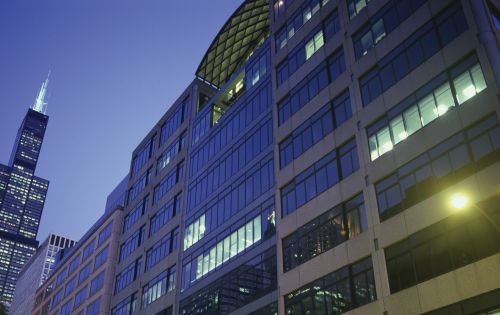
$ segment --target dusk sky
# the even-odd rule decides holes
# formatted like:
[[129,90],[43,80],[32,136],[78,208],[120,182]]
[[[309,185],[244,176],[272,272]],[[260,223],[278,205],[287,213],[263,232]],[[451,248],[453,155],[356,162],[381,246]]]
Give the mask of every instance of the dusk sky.
[[48,71],[52,71],[48,91],[48,108],[49,122],[36,174],[51,181],[38,236],[42,241],[49,232],[55,232],[78,240],[103,212],[106,197],[128,172],[132,151],[141,140],[194,78],[194,72],[217,32],[236,8],[241,4],[240,0],[60,0],[14,0],[0,2],[0,163],[7,164],[16,133],[27,110],[31,106]]

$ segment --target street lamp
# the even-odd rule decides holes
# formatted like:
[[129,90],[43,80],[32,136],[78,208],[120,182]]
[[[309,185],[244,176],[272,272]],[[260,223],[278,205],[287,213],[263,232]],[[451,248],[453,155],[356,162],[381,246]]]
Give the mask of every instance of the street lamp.
[[469,205],[469,199],[465,194],[461,193],[456,193],[452,195],[450,199],[451,204],[454,209],[461,210],[465,208]]
[[450,203],[453,209],[458,210],[463,210],[469,207],[470,206],[474,207],[485,219],[489,221],[492,226],[497,232],[499,235],[500,233],[500,228],[492,218],[481,208],[475,204],[474,203],[470,203],[470,199],[469,198],[466,194],[462,193],[454,193],[450,198]]

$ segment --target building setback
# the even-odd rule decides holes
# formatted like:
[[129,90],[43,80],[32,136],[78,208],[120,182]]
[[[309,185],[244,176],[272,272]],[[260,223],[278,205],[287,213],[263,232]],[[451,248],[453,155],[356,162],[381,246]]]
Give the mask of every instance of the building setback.
[[10,315],[21,315],[30,314],[34,303],[36,290],[45,282],[54,268],[57,260],[64,256],[64,253],[71,249],[77,242],[68,238],[51,233],[41,245],[31,259],[26,263],[18,277],[12,303],[10,309]]
[[[500,306],[500,195],[500,123],[499,88],[500,84],[499,19],[497,1],[353,0],[246,0],[232,15],[211,44],[197,70],[196,77],[133,152],[111,297],[109,314],[247,314],[256,315],[279,314],[493,314]],[[462,212],[453,211],[450,202],[452,195],[461,207],[468,197],[470,207]]]
[[35,171],[49,117],[45,115],[46,105],[44,98],[48,80],[43,83],[35,103],[28,111],[19,129],[8,165],[0,164],[0,302],[8,307],[12,300],[17,278],[24,265],[33,255],[38,247],[38,242],[36,238],[49,183],[47,180],[35,176]]
[[47,280],[36,292],[32,314],[40,315],[55,314],[61,315],[76,314],[96,315],[108,313],[117,257],[118,239],[123,219],[123,212],[122,207],[118,206],[114,210],[106,212],[87,232],[69,252],[59,261]]

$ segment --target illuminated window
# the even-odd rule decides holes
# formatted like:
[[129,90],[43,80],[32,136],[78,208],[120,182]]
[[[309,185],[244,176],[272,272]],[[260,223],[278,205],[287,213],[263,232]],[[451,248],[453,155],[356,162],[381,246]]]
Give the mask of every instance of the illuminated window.
[[308,42],[307,42],[305,47],[306,53],[306,60],[308,59],[318,50],[324,45],[323,32],[324,31],[320,31]]
[[[446,114],[450,108],[456,105],[461,104],[486,88],[486,84],[479,63],[474,63],[464,72],[460,72],[451,82],[445,72],[432,80],[430,84],[438,85],[433,90],[422,96],[417,100],[415,95],[422,94],[418,91],[407,98],[401,104],[407,103],[409,107],[389,120],[384,126],[380,127],[374,132],[369,132],[369,143],[371,159],[374,160],[384,153],[392,150],[394,146],[439,117]],[[454,69],[463,69],[467,64],[474,61],[476,57],[467,60],[462,64]],[[456,93],[456,98],[459,104],[456,104],[453,98],[450,82],[454,86]],[[429,83],[419,90],[421,91],[424,89],[429,90]],[[455,71],[451,69],[451,74]],[[374,125],[380,125],[376,122]]]
[[358,15],[360,11],[366,7],[369,1],[370,0],[348,0],[347,2],[349,14],[350,19],[351,19]]
[[480,68],[479,64],[476,65],[456,78],[454,79],[453,83],[455,87],[457,99],[460,105],[467,100],[471,98],[481,91],[486,87],[485,81]]

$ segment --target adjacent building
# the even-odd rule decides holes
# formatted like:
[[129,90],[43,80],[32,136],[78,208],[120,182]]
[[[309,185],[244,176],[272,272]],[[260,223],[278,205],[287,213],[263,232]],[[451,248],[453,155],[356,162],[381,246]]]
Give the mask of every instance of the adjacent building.
[[30,314],[34,303],[36,290],[45,282],[54,268],[56,262],[64,257],[64,253],[71,249],[76,243],[74,240],[58,235],[51,233],[41,245],[31,259],[26,263],[18,277],[12,303],[10,309],[10,315],[21,315]]
[[49,182],[34,175],[48,121],[46,113],[46,104],[44,100],[48,79],[43,83],[38,96],[34,104],[28,111],[19,129],[8,165],[0,164],[0,302],[8,306],[12,300],[17,278],[24,265],[34,254],[38,246],[37,235]]
[[123,219],[123,209],[119,206],[111,211],[106,212],[64,256],[57,264],[46,281],[36,292],[33,309],[28,314],[44,315],[51,314],[65,315],[72,314],[83,314],[90,315],[107,314],[113,285],[118,246],[118,237],[120,233]]
[[[495,314],[500,307],[500,180],[500,102],[500,39],[498,1],[354,0],[248,0],[243,2],[221,29],[203,57],[193,81],[133,152],[110,313],[115,314],[447,314]],[[456,212],[451,203],[468,210]]]
[[[306,1],[276,0],[272,2],[272,19],[275,117],[277,201],[279,314],[479,314],[496,314],[500,306],[499,224],[500,220],[500,155],[499,97],[500,61],[497,1],[354,0]],[[451,208],[450,200],[469,200],[468,210],[460,213]]]

